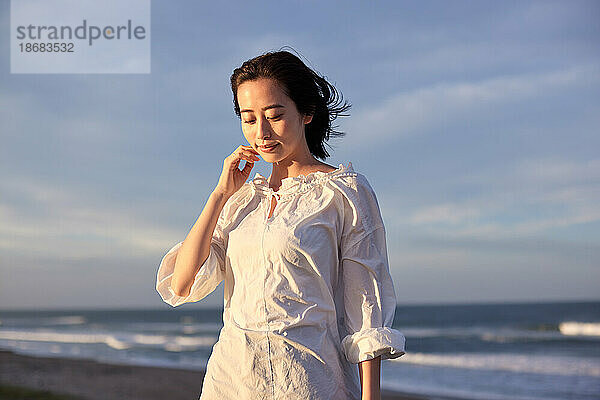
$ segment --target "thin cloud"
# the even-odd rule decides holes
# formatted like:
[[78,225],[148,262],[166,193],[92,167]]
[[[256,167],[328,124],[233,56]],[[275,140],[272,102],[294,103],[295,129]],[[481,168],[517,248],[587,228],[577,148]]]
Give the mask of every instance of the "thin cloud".
[[533,98],[555,94],[557,90],[600,83],[600,68],[586,65],[550,72],[521,74],[514,76],[495,77],[477,82],[460,82],[442,83],[416,89],[394,95],[375,106],[359,110],[348,124],[351,130],[357,132],[369,132],[369,135],[353,135],[347,139],[355,146],[359,146],[366,140],[393,140],[418,134],[478,115],[494,113],[493,107],[509,104],[517,104]]
[[[468,185],[474,194],[465,200],[433,204],[407,211],[405,215],[390,216],[396,223],[423,227],[432,232],[444,232],[453,236],[473,236],[480,235],[499,238],[513,235],[542,234],[551,229],[566,227],[573,225],[600,221],[600,159],[577,161],[552,158],[522,160],[499,170],[489,170],[455,178],[446,184],[445,190],[452,191],[456,187]],[[531,208],[537,210],[536,214],[529,216]]]
[[67,259],[83,259],[92,257],[104,257],[108,254],[120,254],[124,259],[162,249],[168,241],[175,243],[181,233],[152,221],[143,210],[133,204],[129,207],[116,204],[94,202],[80,191],[64,188],[57,188],[40,181],[29,178],[22,178],[18,180],[2,182],[2,192],[11,193],[12,203],[0,203],[0,211],[3,222],[0,227],[0,247],[3,251],[20,252]]

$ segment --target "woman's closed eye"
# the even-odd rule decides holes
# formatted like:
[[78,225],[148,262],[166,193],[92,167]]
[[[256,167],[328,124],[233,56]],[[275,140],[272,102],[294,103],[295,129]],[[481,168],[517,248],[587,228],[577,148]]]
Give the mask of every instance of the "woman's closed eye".
[[[279,120],[282,116],[284,114],[279,114],[279,115],[271,117],[267,117],[267,120]],[[245,120],[244,123],[248,124],[252,124],[256,121],[253,119],[249,120]]]

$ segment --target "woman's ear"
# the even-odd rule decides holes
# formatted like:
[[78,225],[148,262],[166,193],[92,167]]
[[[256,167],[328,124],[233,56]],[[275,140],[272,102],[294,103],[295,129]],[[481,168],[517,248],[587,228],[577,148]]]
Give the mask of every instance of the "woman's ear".
[[304,124],[307,124],[311,122],[313,117],[312,115],[305,115],[303,119]]

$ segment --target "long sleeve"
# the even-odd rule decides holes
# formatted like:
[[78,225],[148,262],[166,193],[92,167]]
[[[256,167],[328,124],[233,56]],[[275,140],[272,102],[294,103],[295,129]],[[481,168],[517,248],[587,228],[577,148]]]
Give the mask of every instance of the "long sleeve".
[[396,305],[396,297],[393,284],[389,270],[385,230],[374,191],[364,177],[359,176],[354,198],[350,201],[344,224],[344,229],[340,249],[340,263],[341,285],[343,292],[345,335],[342,339],[342,347],[349,362],[356,364],[362,361],[373,359],[381,355],[383,359],[390,359],[399,357],[405,353],[405,338],[403,334],[392,327]]
[[176,257],[183,242],[176,243],[166,254],[162,259],[157,274],[156,289],[165,303],[175,307],[188,302],[196,302],[204,298],[214,291],[219,284],[225,277],[225,263],[226,247],[221,226],[222,224],[222,215],[221,215],[214,231],[210,246],[209,256],[199,269],[195,276],[189,295],[185,297],[176,295],[171,287],[171,281],[175,266]]

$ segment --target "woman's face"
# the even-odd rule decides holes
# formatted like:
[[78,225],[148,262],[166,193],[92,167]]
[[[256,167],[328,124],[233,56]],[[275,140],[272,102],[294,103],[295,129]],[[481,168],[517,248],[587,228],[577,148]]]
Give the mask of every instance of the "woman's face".
[[[243,134],[251,146],[258,151],[264,160],[271,163],[280,162],[286,159],[303,158],[305,152],[309,153],[304,134],[304,125],[312,121],[312,116],[304,116],[299,113],[294,102],[289,98],[277,84],[275,80],[264,78],[245,82],[238,86],[237,97],[241,113],[241,122]],[[271,146],[275,146],[268,149],[262,146]]]

